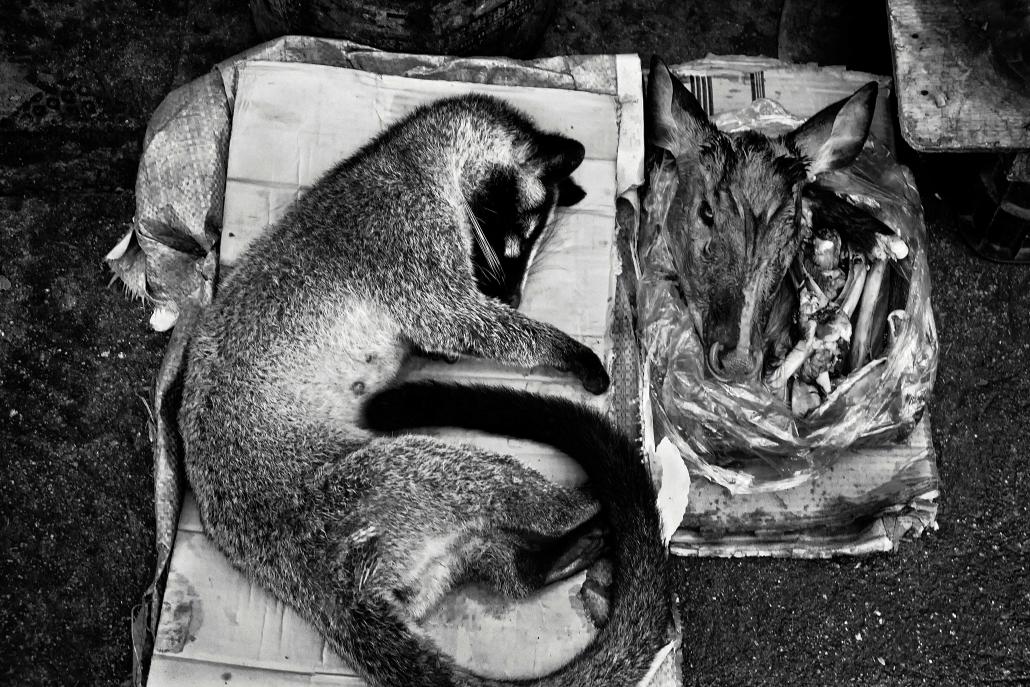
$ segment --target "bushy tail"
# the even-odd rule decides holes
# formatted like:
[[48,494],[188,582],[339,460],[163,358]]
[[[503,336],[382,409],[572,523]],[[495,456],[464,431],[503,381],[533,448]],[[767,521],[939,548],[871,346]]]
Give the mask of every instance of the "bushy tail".
[[[548,444],[569,455],[584,468],[608,524],[615,567],[608,620],[593,642],[577,658],[553,674],[521,685],[576,687],[632,687],[645,675],[658,651],[669,641],[667,633],[671,617],[666,558],[652,484],[634,443],[597,412],[568,400],[495,387],[418,382],[394,386],[370,398],[364,409],[364,422],[369,429],[386,432],[427,427],[452,427],[476,430]],[[404,655],[404,643],[389,652],[397,663],[413,661],[403,685],[442,684],[434,677],[419,678],[424,659]],[[497,685],[501,683],[462,673],[453,676],[454,685]],[[360,652],[367,655],[384,652],[381,636],[374,651]]]

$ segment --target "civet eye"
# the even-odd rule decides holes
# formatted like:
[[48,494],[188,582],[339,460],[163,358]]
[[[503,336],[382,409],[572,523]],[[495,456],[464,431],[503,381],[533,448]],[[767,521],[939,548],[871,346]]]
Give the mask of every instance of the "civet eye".
[[711,206],[707,200],[703,200],[700,205],[698,211],[699,219],[707,226],[711,227],[714,223],[714,213]]
[[522,238],[513,233],[507,235],[505,238],[505,242],[504,253],[505,257],[510,259],[518,257],[522,250]]

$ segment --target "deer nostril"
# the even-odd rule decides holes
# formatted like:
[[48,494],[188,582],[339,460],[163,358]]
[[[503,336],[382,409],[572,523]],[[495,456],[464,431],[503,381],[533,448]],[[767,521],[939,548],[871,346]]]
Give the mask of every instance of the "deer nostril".
[[723,364],[723,357],[722,353],[724,346],[721,342],[714,342],[708,350],[707,362],[709,370],[713,376],[721,381],[729,381],[726,375]]
[[735,381],[741,381],[754,377],[761,367],[761,357],[748,355],[746,352],[742,352],[737,349],[733,349],[723,356],[720,361],[723,375]]

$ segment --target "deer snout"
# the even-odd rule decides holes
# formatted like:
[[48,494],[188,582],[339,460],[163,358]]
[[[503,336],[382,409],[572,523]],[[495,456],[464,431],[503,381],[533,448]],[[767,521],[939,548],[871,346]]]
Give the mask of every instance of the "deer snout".
[[736,348],[727,350],[723,344],[716,342],[710,347],[708,358],[708,366],[713,375],[722,381],[738,383],[757,377],[762,365],[761,355],[753,355],[747,351]]
[[743,381],[751,378],[755,376],[760,368],[761,362],[760,357],[743,352],[738,349],[736,349],[723,356],[721,361],[724,372],[733,380]]
[[762,366],[762,349],[761,338],[755,328],[755,317],[757,302],[757,283],[749,283],[712,300],[706,324],[706,332],[710,346],[708,357],[708,369],[716,378],[726,382],[740,383],[759,378]]

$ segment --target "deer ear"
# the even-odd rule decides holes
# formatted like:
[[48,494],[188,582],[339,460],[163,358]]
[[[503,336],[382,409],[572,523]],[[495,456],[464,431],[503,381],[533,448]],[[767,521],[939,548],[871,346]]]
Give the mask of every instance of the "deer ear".
[[556,134],[541,134],[536,137],[536,147],[533,157],[541,163],[543,182],[549,183],[566,178],[582,163],[585,155],[585,148],[580,142],[568,137]]
[[807,171],[809,178],[813,179],[820,174],[845,167],[853,162],[861,151],[867,138],[876,102],[878,87],[876,82],[869,82],[851,96],[827,107],[810,118],[795,131],[787,135],[788,145],[792,145],[808,161]]
[[677,157],[699,151],[712,137],[719,134],[695,97],[669,69],[656,54],[652,57],[648,81],[647,106],[647,141],[652,145],[666,149]]

